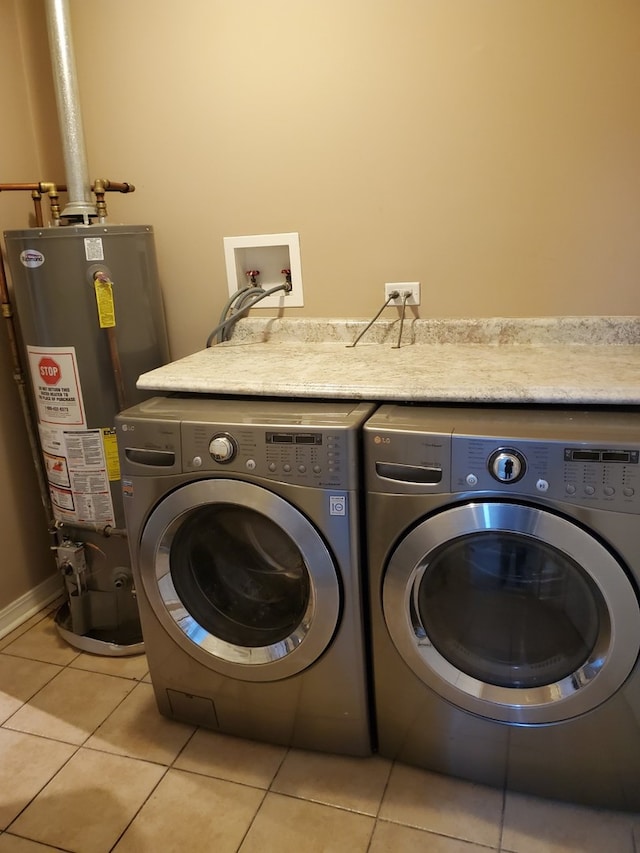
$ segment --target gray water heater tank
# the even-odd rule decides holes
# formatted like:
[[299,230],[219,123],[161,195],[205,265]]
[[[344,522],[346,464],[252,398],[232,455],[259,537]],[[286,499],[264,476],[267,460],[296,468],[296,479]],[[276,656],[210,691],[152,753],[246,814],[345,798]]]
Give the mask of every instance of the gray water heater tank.
[[73,225],[6,231],[4,237],[19,328],[24,348],[24,361],[31,383],[33,404],[54,520],[63,524],[58,535],[57,561],[65,579],[68,601],[59,612],[58,627],[69,641],[89,651],[125,654],[142,642],[126,538],[93,532],[89,528],[123,529],[124,520],[114,421],[117,412],[149,396],[136,390],[137,376],[168,361],[168,346],[152,227],[144,225]]

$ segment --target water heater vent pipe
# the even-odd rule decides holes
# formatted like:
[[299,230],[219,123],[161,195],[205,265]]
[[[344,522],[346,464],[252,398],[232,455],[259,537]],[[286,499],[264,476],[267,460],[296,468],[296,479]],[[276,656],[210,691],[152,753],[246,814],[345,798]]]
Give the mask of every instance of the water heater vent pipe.
[[90,225],[90,218],[97,215],[96,207],[92,200],[86,153],[72,38],[68,0],[45,0],[48,32],[58,113],[67,180],[68,202],[62,213],[63,217],[81,221]]

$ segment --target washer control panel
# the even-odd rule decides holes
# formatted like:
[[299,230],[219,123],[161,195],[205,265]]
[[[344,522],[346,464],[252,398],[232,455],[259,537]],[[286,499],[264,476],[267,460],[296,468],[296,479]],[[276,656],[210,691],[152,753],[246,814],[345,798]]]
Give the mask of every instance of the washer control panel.
[[119,414],[116,419],[121,469],[124,477],[153,477],[186,474],[252,477],[274,482],[328,489],[355,489],[359,484],[359,431],[362,424],[373,412],[374,406],[368,403],[323,403],[171,397],[149,399]]
[[229,427],[223,430],[213,428],[206,424],[182,424],[183,467],[185,471],[203,471],[220,470],[254,474],[264,478],[325,487],[345,485],[351,476],[346,460],[354,458],[355,447],[349,453],[348,446],[354,439],[348,431],[334,429],[312,430],[262,428],[256,425]]

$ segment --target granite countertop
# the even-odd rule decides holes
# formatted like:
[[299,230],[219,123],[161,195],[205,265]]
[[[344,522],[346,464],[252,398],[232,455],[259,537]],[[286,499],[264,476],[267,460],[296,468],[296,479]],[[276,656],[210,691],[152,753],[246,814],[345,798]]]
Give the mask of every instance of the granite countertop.
[[380,321],[370,328],[355,347],[350,346],[366,325],[366,321],[321,319],[244,319],[238,323],[232,339],[141,375],[137,388],[153,391],[310,398],[498,403],[578,403],[640,405],[640,317],[563,317],[547,318],[404,321],[401,346],[397,348],[400,321]]

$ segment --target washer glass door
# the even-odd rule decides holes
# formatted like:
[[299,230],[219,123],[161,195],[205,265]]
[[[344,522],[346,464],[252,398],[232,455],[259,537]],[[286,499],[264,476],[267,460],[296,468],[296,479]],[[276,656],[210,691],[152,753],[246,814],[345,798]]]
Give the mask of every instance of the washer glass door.
[[406,535],[391,556],[384,579],[383,604],[386,623],[397,648],[414,671],[427,684],[457,706],[493,719],[522,724],[550,723],[582,714],[606,700],[622,684],[634,666],[640,646],[640,613],[635,592],[620,563],[594,537],[570,521],[545,510],[521,504],[483,502],[454,507],[426,519]]
[[340,609],[340,589],[336,569],[326,544],[308,519],[287,501],[261,487],[241,481],[213,479],[190,483],[167,496],[151,514],[141,538],[141,574],[145,591],[155,613],[175,640],[197,659],[221,673],[246,680],[275,680],[299,672],[311,664],[329,645],[337,627]]

